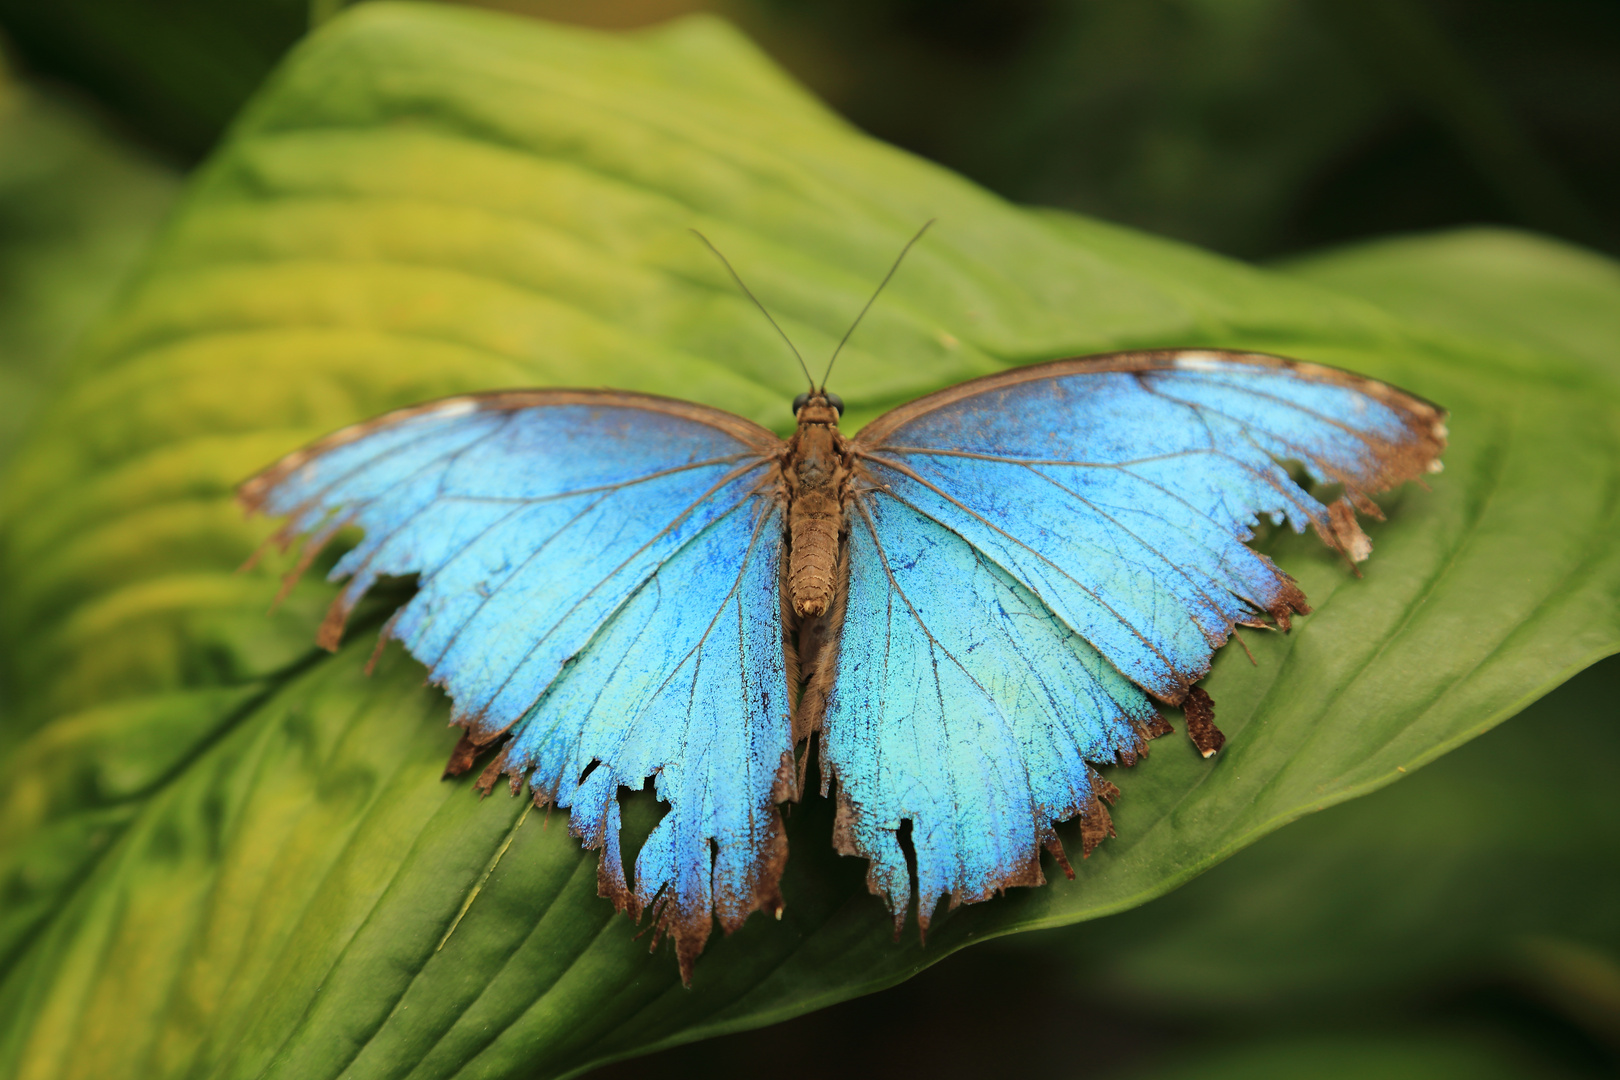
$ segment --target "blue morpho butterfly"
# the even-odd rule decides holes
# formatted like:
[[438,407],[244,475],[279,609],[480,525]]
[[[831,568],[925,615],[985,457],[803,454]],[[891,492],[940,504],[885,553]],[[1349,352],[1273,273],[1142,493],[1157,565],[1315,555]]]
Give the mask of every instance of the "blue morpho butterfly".
[[[751,421],[704,405],[624,391],[543,389],[464,395],[400,410],[340,431],[286,457],[239,489],[246,508],[289,518],[274,540],[308,536],[299,570],[344,526],[365,530],[330,576],[348,579],[318,632],[321,645],[335,649],[348,613],[381,575],[419,575],[416,594],[385,625],[453,699],[452,723],[465,729],[446,770],[458,775],[499,744],[478,785],[528,783],[536,805],[568,808],[573,832],[600,855],[600,893],[673,935],[684,979],[717,919],[728,933],[756,909],[780,914],[787,847],[779,804],[799,798],[811,736],[819,734],[821,792],[836,791],[836,850],[869,859],[869,884],[903,924],[914,892],[922,928],[943,896],[954,906],[1042,880],[1042,846],[1073,876],[1053,824],[1079,816],[1084,854],[1113,830],[1102,801],[1119,793],[1093,766],[1131,764],[1169,729],[1153,702],[1182,706],[1192,739],[1207,758],[1222,745],[1210,698],[1196,684],[1236,625],[1283,627],[1308,607],[1294,580],[1245,545],[1261,515],[1316,534],[1354,562],[1371,551],[1355,512],[1379,515],[1368,495],[1437,470],[1446,435],[1440,408],[1390,386],[1348,372],[1271,356],[1202,349],[1112,353],[1022,367],[956,385],[889,411],[848,440],[837,430],[842,401],[814,384],[793,403],[798,428],[786,442]],[[651,778],[668,811],[640,849],[632,888],[622,871],[618,792]],[[1343,494],[1326,506],[1284,471],[1287,460]]]

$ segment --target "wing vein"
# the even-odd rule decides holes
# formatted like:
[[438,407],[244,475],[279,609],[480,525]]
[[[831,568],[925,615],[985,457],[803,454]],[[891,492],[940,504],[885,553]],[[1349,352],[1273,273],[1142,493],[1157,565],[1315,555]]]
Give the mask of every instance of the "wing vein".
[[[600,579],[553,622],[550,628],[537,637],[496,688],[489,693],[487,702],[492,703],[502,693],[526,662],[564,621],[609,580],[633,561],[657,540],[671,531],[712,495],[736,478],[755,468],[768,464],[769,459],[762,458],[754,463],[731,470],[695,499],[662,529],[639,547]],[[605,626],[637,590],[633,591],[600,621],[599,626]],[[518,716],[532,709],[551,684],[548,680],[547,686],[540,691]],[[754,496],[750,494],[743,496],[723,513],[717,521],[731,512],[746,499]],[[695,536],[684,542],[664,560],[666,562],[694,540]],[[656,567],[648,577],[656,577]]]
[[[935,650],[947,657],[984,696],[1003,725],[1010,740],[1017,744],[1016,729],[992,694],[947,647],[938,641],[895,577],[865,499],[857,498],[855,502],[871,537],[891,588],[902,600],[930,644],[935,673],[936,691],[939,697],[941,719],[946,715],[942,688],[939,684]],[[1034,790],[1029,784],[1028,766],[1020,755],[1019,764],[1024,771],[1027,790]],[[970,543],[969,547],[977,557],[980,553]],[[949,528],[939,525],[949,533]]]
[[[902,463],[874,457],[870,458],[892,468],[935,493],[974,519],[1049,566],[1092,599],[1166,665],[1178,681],[1184,681],[1175,664],[1132,623],[1117,611],[1095,591],[1076,579],[1061,567],[1034,548],[1013,536],[921,476]],[[954,533],[947,525],[919,507],[890,490],[884,489],[885,494]],[[1034,588],[1025,583],[1032,593],[1039,594]]]

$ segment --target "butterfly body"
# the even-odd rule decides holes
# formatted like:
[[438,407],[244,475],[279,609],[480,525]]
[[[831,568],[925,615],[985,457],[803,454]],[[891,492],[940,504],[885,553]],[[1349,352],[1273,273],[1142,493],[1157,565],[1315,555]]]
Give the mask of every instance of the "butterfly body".
[[844,515],[853,473],[853,459],[849,445],[838,430],[838,410],[818,394],[797,411],[797,430],[787,445],[781,466],[790,536],[788,590],[794,612],[801,617],[821,617],[832,604],[836,592],[839,544],[845,531]]
[[[1119,793],[1096,769],[1134,763],[1168,727],[1157,706],[1178,706],[1206,757],[1221,744],[1211,700],[1196,684],[1236,625],[1286,627],[1309,607],[1290,577],[1246,544],[1261,516],[1316,534],[1353,562],[1371,549],[1355,513],[1379,513],[1369,495],[1439,469],[1444,412],[1419,398],[1358,375],[1275,357],[1213,350],[1162,350],[1052,361],[973,380],[901,406],[845,438],[833,395],[807,394],[789,440],[720,409],[621,391],[517,390],[445,400],[378,417],[295,452],[241,487],[245,507],[288,518],[277,538],[309,537],[296,574],[346,524],[365,534],[331,571],[343,580],[319,639],[334,646],[348,612],[379,576],[418,574],[417,593],[385,627],[452,697],[451,721],[465,729],[446,774],[461,774],[490,752],[480,787],[506,777],[540,804],[568,809],[571,830],[600,852],[600,892],[672,934],[687,978],[715,920],[729,932],[756,910],[779,912],[787,844],[779,806],[800,796],[811,747],[818,751],[822,793],[837,799],[836,849],[868,860],[868,883],[902,923],[912,909],[925,928],[941,900],[955,906],[1042,881],[1042,851],[1070,871],[1054,825],[1078,817],[1081,855],[1113,832],[1104,803]],[[638,852],[631,882],[620,858],[618,792],[650,779],[669,810]],[[1280,464],[1288,461],[1343,495],[1327,506]]]

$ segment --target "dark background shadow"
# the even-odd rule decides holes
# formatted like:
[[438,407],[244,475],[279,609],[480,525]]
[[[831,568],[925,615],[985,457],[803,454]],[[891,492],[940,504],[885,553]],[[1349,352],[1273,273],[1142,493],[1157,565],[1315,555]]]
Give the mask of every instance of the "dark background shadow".
[[[1248,258],[1265,258],[1377,234],[1484,222],[1529,227],[1610,252],[1620,249],[1620,6],[1609,0],[1264,0],[1224,3],[1183,0],[480,0],[483,6],[607,27],[635,27],[694,10],[717,11],[738,23],[793,73],[861,128],[961,172],[1016,201],[1070,208]],[[341,0],[52,0],[0,0],[0,24],[28,72],[87,96],[130,135],[183,164],[198,160],[311,17],[337,8]]]

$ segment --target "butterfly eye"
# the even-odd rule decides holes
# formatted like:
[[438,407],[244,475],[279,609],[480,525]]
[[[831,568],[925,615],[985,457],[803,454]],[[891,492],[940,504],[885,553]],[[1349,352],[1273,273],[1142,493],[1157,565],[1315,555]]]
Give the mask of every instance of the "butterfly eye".
[[844,404],[842,400],[838,395],[827,393],[825,396],[827,401],[836,411],[840,416],[844,410]]
[[809,393],[801,393],[792,401],[792,410],[795,416],[807,404],[809,397]]

